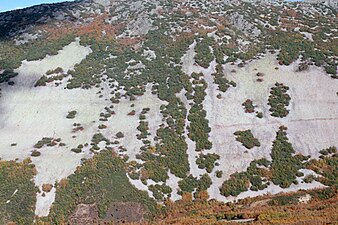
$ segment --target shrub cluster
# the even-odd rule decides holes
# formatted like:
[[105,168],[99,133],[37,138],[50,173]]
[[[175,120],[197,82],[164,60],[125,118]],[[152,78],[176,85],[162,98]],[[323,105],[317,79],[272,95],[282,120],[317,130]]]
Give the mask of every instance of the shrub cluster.
[[195,76],[194,82],[195,86],[193,87],[194,93],[193,97],[194,103],[191,108],[189,112],[188,119],[190,122],[190,126],[187,127],[188,131],[189,131],[188,136],[190,139],[196,142],[196,151],[201,151],[204,149],[212,149],[212,144],[209,140],[209,134],[211,130],[208,123],[209,122],[206,118],[206,112],[203,108],[203,101],[206,95],[205,91],[207,87],[207,84],[204,79],[199,79],[202,75],[201,73],[199,76]]
[[68,119],[74,119],[77,114],[77,111],[74,110],[67,113],[69,114],[65,117]]
[[205,155],[201,154],[197,160],[196,161],[198,168],[203,169],[207,169],[205,170],[209,173],[211,173],[215,165],[215,162],[220,159],[219,155],[218,155],[214,153],[212,154],[209,153]]
[[223,70],[221,65],[219,64],[217,64],[216,69],[216,73],[212,74],[214,77],[214,81],[218,86],[218,90],[222,92],[226,92],[228,89],[228,88],[232,86],[235,87],[237,86],[235,82],[234,81],[230,81],[226,78],[224,76]]
[[207,174],[203,174],[199,179],[190,175],[182,180],[181,179],[178,183],[181,190],[179,193],[182,194],[185,192],[190,193],[196,193],[207,190],[211,185],[212,183],[212,181],[209,175]]
[[237,136],[236,139],[238,141],[242,143],[245,148],[250,149],[256,146],[256,147],[260,147],[260,143],[258,139],[254,137],[251,131],[252,130],[246,130],[242,131],[237,131],[233,134]]
[[15,72],[11,69],[7,70],[6,70],[0,74],[0,84],[4,82],[9,82],[11,78],[12,78],[18,75],[19,74]]
[[249,99],[246,100],[246,101],[242,103],[242,105],[244,108],[246,113],[253,113],[255,110],[255,106],[253,105],[253,101]]
[[208,68],[211,62],[214,58],[210,48],[213,44],[214,41],[213,38],[209,37],[203,37],[203,39],[202,40],[198,40],[195,49],[196,54],[195,56],[195,60],[197,64],[205,68]]
[[276,137],[273,142],[273,146],[271,152],[271,161],[263,158],[261,159],[252,161],[246,171],[238,173],[232,174],[229,180],[226,180],[222,185],[220,189],[221,194],[225,196],[235,196],[249,189],[253,191],[263,190],[269,185],[270,181],[283,188],[289,187],[292,183],[297,184],[296,178],[305,175],[298,170],[305,167],[309,158],[301,155],[300,154],[294,155],[295,152],[286,135],[287,128],[282,125],[276,133]]
[[124,161],[112,152],[107,150],[103,150],[93,158],[84,162],[82,166],[77,169],[74,174],[70,175],[66,180],[56,184],[56,197],[50,212],[49,217],[44,219],[54,224],[60,224],[73,212],[78,204],[97,204],[100,218],[104,218],[109,207],[114,202],[138,202],[142,204],[148,213],[154,213],[156,210],[156,203],[148,197],[148,194],[135,188],[129,181],[126,175],[126,171],[124,169],[126,166]]
[[287,92],[290,88],[281,83],[275,83],[275,87],[271,87],[270,95],[268,101],[268,105],[270,105],[270,107],[269,111],[271,112],[271,116],[278,117],[285,117],[289,114],[289,110],[285,107],[289,106],[289,104],[291,99]]
[[35,185],[33,179],[36,174],[36,169],[30,160],[25,160],[19,163],[12,161],[0,161],[0,224],[9,224],[14,221],[17,224],[33,224],[33,222],[35,215],[34,211],[36,202],[36,194],[39,190]]
[[37,142],[34,146],[34,148],[38,148],[39,149],[46,145],[46,146],[50,147],[55,146],[59,144],[60,146],[61,142],[60,144],[61,140],[61,138],[57,138],[43,137],[42,139]]

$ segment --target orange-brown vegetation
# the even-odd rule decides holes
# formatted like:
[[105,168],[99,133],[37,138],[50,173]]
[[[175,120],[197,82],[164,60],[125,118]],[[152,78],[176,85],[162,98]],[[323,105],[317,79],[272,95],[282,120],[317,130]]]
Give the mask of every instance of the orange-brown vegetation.
[[74,23],[68,22],[63,22],[62,26],[53,24],[49,24],[41,25],[40,28],[48,33],[48,38],[52,40],[56,40],[63,36],[68,34],[72,34],[78,36],[82,36],[86,35],[90,37],[99,39],[106,38],[110,39],[115,37],[119,30],[124,26],[123,24],[113,25],[105,23],[105,19],[109,18],[107,13],[97,16],[93,16],[93,21],[89,23],[80,25],[74,26]]
[[[166,213],[150,224],[222,224],[241,219],[255,219],[248,224],[331,224],[338,221],[338,197],[337,190],[334,190],[334,197],[325,200],[317,198],[317,194],[321,192],[319,189],[314,191],[303,191],[286,194],[282,194],[275,196],[264,196],[253,198],[248,198],[235,203],[223,203],[213,200],[197,199],[193,201],[187,195],[181,200],[176,202],[168,201],[165,203],[167,208]],[[298,202],[298,198],[308,192],[312,197],[311,201],[305,205]],[[279,198],[291,199],[289,204],[281,205]]]
[[48,192],[46,193],[50,192],[53,187],[53,185],[51,184],[43,184],[42,187],[42,191],[44,192]]

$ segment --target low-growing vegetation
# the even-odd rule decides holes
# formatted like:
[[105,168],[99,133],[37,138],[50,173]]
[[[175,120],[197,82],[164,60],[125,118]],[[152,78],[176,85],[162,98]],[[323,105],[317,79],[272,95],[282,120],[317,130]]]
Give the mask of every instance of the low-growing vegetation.
[[281,83],[276,83],[274,87],[271,88],[270,95],[268,100],[268,104],[270,107],[269,111],[271,112],[271,116],[278,117],[285,117],[289,114],[289,110],[287,108],[289,105],[291,98],[288,94],[287,92],[290,88]]
[[311,159],[306,165],[307,168],[313,170],[313,171],[322,176],[307,176],[304,178],[304,182],[306,182],[313,179],[318,181],[325,185],[330,186],[336,187],[337,189],[338,183],[338,161],[337,148],[333,146],[328,148],[320,151],[321,155],[319,159]]
[[302,162],[308,158],[301,155],[294,155],[295,151],[292,145],[288,140],[286,133],[287,128],[282,126],[281,126],[277,132],[276,138],[273,142],[273,145],[271,153],[272,162],[271,163],[271,173],[272,177],[271,179],[274,184],[278,185],[283,188],[289,187],[292,183],[296,183],[296,179],[298,174],[298,170],[304,167]]
[[206,112],[203,108],[203,101],[206,95],[205,91],[207,87],[205,80],[200,78],[204,74],[193,74],[194,80],[194,88],[193,86],[194,93],[193,97],[194,103],[191,108],[188,115],[188,120],[190,121],[190,125],[187,128],[189,132],[188,137],[192,140],[196,142],[196,151],[201,151],[205,149],[212,149],[212,144],[209,140],[209,134],[211,130],[208,124],[208,120],[206,118]]
[[45,220],[49,221],[55,224],[65,223],[67,219],[74,211],[77,205],[82,203],[87,204],[91,204],[96,203],[98,208],[100,217],[104,218],[111,203],[116,202],[137,202],[142,204],[146,209],[148,214],[148,218],[152,216],[156,212],[157,208],[156,203],[148,197],[146,192],[140,191],[130,184],[125,172],[125,162],[113,152],[105,150],[84,162],[82,166],[78,168],[74,174],[56,184],[56,198],[49,215]]
[[298,184],[297,177],[305,175],[298,171],[308,164],[307,160],[310,158],[299,154],[295,155],[295,151],[292,146],[292,145],[288,140],[286,133],[287,128],[282,125],[276,133],[276,137],[273,143],[271,153],[271,161],[264,158],[252,161],[246,171],[238,173],[232,174],[229,180],[226,180],[222,185],[220,189],[221,194],[225,196],[236,196],[243,192],[247,191],[249,188],[253,191],[264,190],[270,183],[270,182],[283,188],[288,188],[292,184]]
[[[149,189],[153,194],[154,198],[159,201],[163,201],[167,198],[170,198],[170,194],[172,191],[172,190],[169,186],[165,185],[164,185],[154,184],[156,185],[151,185],[150,184]],[[168,196],[165,196],[166,195]]]
[[67,113],[69,114],[65,117],[68,119],[74,119],[76,117],[77,113],[78,112],[74,110]]
[[0,75],[0,84],[4,82],[9,82],[11,78],[12,78],[18,75],[19,74],[15,72],[11,69],[3,71]]
[[45,76],[43,76],[36,82],[34,86],[37,87],[42,86],[46,86],[48,82],[49,83],[50,83],[54,81],[59,81],[63,80],[65,76],[63,75],[50,76],[48,77],[44,75]]
[[248,99],[242,103],[242,105],[244,108],[246,113],[251,113],[255,112],[255,106],[253,105],[253,101],[249,99]]
[[222,66],[219,64],[217,64],[216,69],[216,73],[212,74],[214,77],[214,81],[218,86],[218,90],[222,92],[226,92],[231,86],[234,87],[236,87],[236,83],[234,81],[230,81],[226,78],[225,77]]
[[[274,196],[269,195],[252,198],[247,198],[240,200],[236,203],[225,203],[212,200],[207,200],[207,194],[205,197],[192,199],[190,195],[185,195],[181,200],[174,202],[166,202],[166,208],[165,215],[161,215],[159,219],[154,223],[173,224],[177,223],[188,224],[209,224],[238,223],[243,219],[255,224],[293,224],[302,223],[307,224],[316,222],[321,223],[329,223],[336,220],[337,208],[337,194],[334,189],[330,188],[308,191],[300,191],[288,194],[284,193]],[[301,204],[298,198],[305,195],[311,195],[311,200],[306,204]]]
[[219,155],[218,155],[214,153],[212,154],[209,153],[205,155],[201,154],[199,157],[196,161],[198,168],[203,169],[207,169],[205,170],[209,173],[211,173],[213,169],[215,166],[215,162],[220,158]]
[[59,144],[60,146],[61,142],[61,138],[55,138],[47,137],[43,137],[42,139],[37,142],[34,146],[34,148],[38,148],[39,149],[45,146],[50,147],[55,146]]
[[237,131],[233,134],[237,136],[236,139],[238,141],[242,143],[245,148],[250,149],[256,146],[256,147],[260,147],[260,143],[258,139],[254,137],[251,131],[252,130],[246,130],[242,131]]
[[214,58],[214,57],[211,51],[210,46],[212,46],[213,40],[214,42],[213,38],[207,37],[203,37],[202,40],[198,40],[195,49],[196,54],[195,56],[195,60],[197,64],[205,68],[208,68],[211,62]]
[[0,224],[8,224],[12,223],[21,224],[32,224],[34,219],[34,214],[36,199],[36,192],[38,192],[38,188],[34,185],[33,178],[36,174],[36,170],[34,165],[32,165],[30,160],[27,159],[20,163],[12,161],[0,161]]
[[46,73],[46,75],[49,75],[63,73],[64,72],[62,68],[60,67],[55,68],[57,69],[52,70],[48,70]]
[[211,186],[212,182],[212,181],[209,175],[207,174],[203,174],[199,179],[190,175],[182,180],[178,183],[181,190],[181,191],[178,193],[182,195],[185,193],[194,193],[196,197],[200,192],[202,192],[206,190]]
[[36,150],[34,150],[31,152],[31,156],[34,157],[39,157],[41,154],[42,153]]

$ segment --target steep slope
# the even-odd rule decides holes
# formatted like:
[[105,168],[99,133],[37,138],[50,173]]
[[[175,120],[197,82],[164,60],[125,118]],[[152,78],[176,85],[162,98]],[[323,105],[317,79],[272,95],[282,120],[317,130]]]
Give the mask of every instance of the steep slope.
[[[159,203],[203,196],[221,202],[231,202],[250,197],[315,188],[328,188],[335,192],[337,180],[328,175],[327,169],[333,174],[337,174],[337,147],[338,120],[337,71],[338,35],[335,5],[257,1],[208,1],[204,0],[166,1],[147,0],[135,1],[85,0],[42,5],[0,14],[0,156],[3,161],[23,160],[29,156],[36,169],[34,181],[39,190],[36,195],[35,214],[42,221],[58,224],[68,220],[75,221],[88,209],[97,221],[116,221],[125,216],[125,208],[134,209],[137,221],[156,217],[159,212],[154,200]],[[115,209],[123,213],[109,215]],[[109,174],[110,167],[115,173]]]

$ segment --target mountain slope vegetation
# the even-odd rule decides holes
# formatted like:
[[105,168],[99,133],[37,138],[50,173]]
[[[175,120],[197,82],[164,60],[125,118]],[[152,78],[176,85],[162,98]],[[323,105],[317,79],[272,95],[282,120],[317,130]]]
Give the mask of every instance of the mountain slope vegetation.
[[319,3],[266,1],[148,0],[131,1],[93,0],[78,1],[34,6],[29,8],[0,13],[0,174],[0,219],[1,223],[32,224],[95,224],[101,223],[218,224],[242,219],[261,224],[289,224],[313,220],[319,223],[336,222],[337,175],[338,89],[337,71],[338,53],[337,7],[330,2]]

